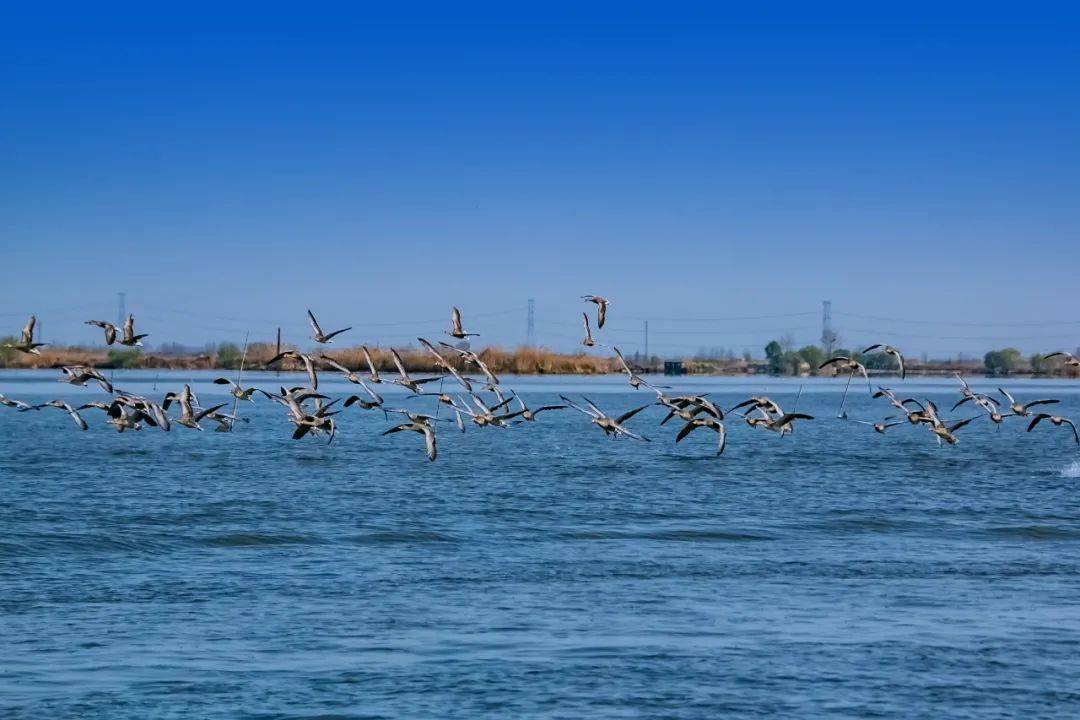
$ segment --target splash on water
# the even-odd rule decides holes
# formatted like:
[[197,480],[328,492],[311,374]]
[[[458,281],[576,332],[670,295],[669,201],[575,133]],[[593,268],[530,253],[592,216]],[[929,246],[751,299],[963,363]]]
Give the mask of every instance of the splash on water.
[[1080,477],[1080,460],[1074,460],[1073,462],[1061,469],[1060,473],[1062,477],[1075,478]]

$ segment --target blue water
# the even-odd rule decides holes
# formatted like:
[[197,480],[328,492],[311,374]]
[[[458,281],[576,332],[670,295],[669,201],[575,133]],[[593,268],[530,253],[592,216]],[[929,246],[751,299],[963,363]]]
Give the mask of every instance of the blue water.
[[[715,436],[700,430],[676,447],[677,424],[659,428],[660,409],[646,410],[628,423],[654,442],[610,441],[574,412],[544,414],[536,424],[505,430],[440,431],[440,458],[428,463],[418,434],[378,437],[387,424],[380,413],[349,409],[332,446],[315,437],[293,442],[281,408],[265,401],[240,406],[253,420],[230,435],[186,430],[116,434],[89,410],[90,432],[82,433],[58,410],[24,414],[0,407],[0,716],[7,718],[366,718],[1075,717],[1080,715],[1080,463],[1068,430],[1042,427],[1028,435],[1019,420],[996,430],[984,420],[961,430],[956,447],[939,447],[924,428],[898,427],[885,436],[835,418],[841,382],[807,381],[798,409],[820,417],[785,439],[731,419],[727,453],[715,458]],[[506,378],[533,405],[584,391],[603,408],[621,412],[649,399],[614,378]],[[790,406],[800,381],[753,379],[680,379],[678,388],[708,391],[725,406],[762,390]],[[0,393],[22,399],[101,399],[101,391],[59,385],[50,374],[0,374]],[[1018,398],[1062,397],[1061,414],[1080,416],[1080,384],[1010,380]],[[911,380],[897,387],[948,406],[956,395],[952,382]],[[157,394],[191,380],[204,401],[219,397],[205,374],[162,373]],[[850,415],[878,419],[885,413],[864,388],[849,399]],[[118,374],[116,385],[134,391],[151,390],[154,373]],[[390,406],[405,404],[402,394],[387,392]]]

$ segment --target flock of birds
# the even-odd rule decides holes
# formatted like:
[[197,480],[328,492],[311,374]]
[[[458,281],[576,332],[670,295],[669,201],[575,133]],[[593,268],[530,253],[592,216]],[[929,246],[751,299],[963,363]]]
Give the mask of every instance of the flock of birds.
[[[404,418],[381,434],[411,432],[423,436],[428,459],[437,458],[436,425],[441,422],[454,423],[464,433],[468,422],[481,428],[504,428],[536,421],[540,413],[568,409],[584,415],[608,437],[650,441],[625,424],[644,409],[658,404],[668,411],[660,426],[676,418],[684,424],[674,439],[677,444],[700,427],[717,435],[717,456],[724,452],[727,435],[724,423],[732,414],[753,427],[772,431],[783,437],[794,432],[796,422],[814,420],[809,414],[783,410],[777,402],[765,396],[751,397],[724,411],[706,395],[667,395],[668,387],[654,385],[645,380],[616,347],[612,348],[632,389],[647,388],[656,395],[655,401],[611,416],[586,397],[576,401],[560,394],[561,404],[530,408],[519,395],[506,387],[467,342],[434,344],[423,338],[417,339],[442,372],[429,377],[412,378],[395,348],[389,349],[398,375],[387,379],[381,376],[367,347],[361,346],[368,372],[356,373],[323,353],[314,355],[291,350],[280,353],[261,367],[269,370],[287,359],[304,368],[310,384],[268,392],[221,376],[212,382],[229,387],[233,408],[225,412],[226,403],[204,406],[186,383],[179,392],[167,392],[160,402],[116,388],[100,371],[90,366],[63,367],[60,381],[82,387],[93,381],[112,397],[111,402],[91,401],[76,408],[58,399],[34,405],[0,395],[0,405],[24,412],[54,407],[67,413],[82,431],[89,427],[81,412],[96,408],[105,412],[106,422],[119,432],[140,430],[147,426],[168,432],[174,424],[201,431],[203,422],[214,422],[216,431],[229,433],[237,422],[249,422],[237,414],[237,403],[261,396],[282,406],[293,429],[292,438],[326,435],[332,443],[337,431],[337,415],[352,406]],[[898,397],[890,388],[873,389],[867,368],[852,356],[835,356],[819,367],[848,376],[837,417],[849,420],[844,409],[852,380],[858,375],[865,379],[871,398],[884,400],[896,412],[880,421],[852,420],[884,435],[890,427],[906,424],[925,426],[940,444],[957,444],[956,432],[982,416],[998,426],[1009,416],[1027,419],[1029,433],[1044,421],[1053,426],[1070,428],[1079,448],[1080,434],[1071,419],[1031,409],[1059,403],[1058,399],[1039,399],[1021,403],[1003,388],[997,389],[1003,399],[974,391],[958,373],[960,398],[951,410],[970,404],[980,412],[961,420],[945,420],[933,401]],[[408,390],[411,398],[435,397],[437,409],[445,406],[453,418],[386,407],[385,399],[371,387],[387,381]],[[121,329],[100,319],[85,322],[104,330],[106,345],[141,346],[146,334],[136,334],[134,316],[128,315]],[[334,400],[319,392],[319,372],[327,369],[340,374],[361,393]],[[3,345],[23,353],[38,354],[44,343],[35,342],[36,317],[30,316],[18,342]],[[325,346],[351,327],[325,333],[312,311],[307,312],[314,342]],[[863,350],[863,354],[881,352],[896,358],[900,378],[906,377],[904,357],[896,347],[877,343]],[[462,342],[479,334],[465,331],[460,311],[454,306],[448,336]],[[581,299],[596,306],[596,328],[603,329],[611,302],[601,296],[587,295]],[[461,388],[459,393],[425,391],[425,386],[450,379]],[[588,313],[583,313],[584,335],[582,346],[595,347]],[[1062,351],[1045,357],[1062,356],[1067,367],[1080,368],[1080,359]],[[175,404],[179,413],[169,414]],[[481,378],[467,375],[474,370]]]

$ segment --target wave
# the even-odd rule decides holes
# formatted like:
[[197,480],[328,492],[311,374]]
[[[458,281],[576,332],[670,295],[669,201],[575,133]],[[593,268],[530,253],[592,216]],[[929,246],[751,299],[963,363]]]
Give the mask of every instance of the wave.
[[1074,461],[1060,470],[1060,476],[1068,478],[1076,478],[1080,477],[1080,460],[1074,460]]
[[648,540],[671,541],[708,542],[742,542],[767,541],[777,539],[770,535],[714,530],[673,529],[647,532],[633,532],[609,530],[586,531],[563,533],[558,536],[564,539],[579,540]]

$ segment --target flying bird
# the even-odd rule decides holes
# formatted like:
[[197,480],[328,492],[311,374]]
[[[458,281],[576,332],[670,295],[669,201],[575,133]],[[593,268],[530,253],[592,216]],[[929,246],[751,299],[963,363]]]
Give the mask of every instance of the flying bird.
[[134,321],[134,316],[129,313],[123,325],[121,339],[119,340],[120,344],[127,346],[142,346],[141,340],[149,335],[147,334],[135,334]]
[[587,313],[583,313],[584,338],[582,341],[582,345],[586,347],[592,347],[596,344],[593,338]]
[[903,356],[900,351],[890,345],[884,344],[874,344],[863,350],[861,354],[866,354],[880,349],[883,353],[894,356],[898,363],[901,379],[906,379],[905,361]]
[[334,337],[351,329],[351,326],[328,333],[324,333],[311,310],[309,308],[307,312],[309,319],[309,323],[313,330],[312,339],[321,344],[329,344]]
[[597,305],[597,325],[598,329],[602,329],[605,323],[607,311],[610,301],[602,297],[594,295],[585,295],[581,298],[587,302],[591,302]]
[[596,425],[608,436],[615,438],[623,436],[642,441],[650,440],[627,429],[622,425],[635,415],[650,406],[646,405],[636,408],[614,418],[607,415],[588,399],[583,397],[584,402],[588,405],[588,409],[583,408],[561,394],[560,397],[569,407],[590,417],[592,423]]
[[1060,401],[1056,399],[1042,399],[1032,401],[1022,404],[1015,400],[1013,396],[1002,388],[998,388],[999,393],[1003,395],[1009,403],[1011,412],[1014,416],[1025,417],[1030,415],[1029,409],[1034,406],[1059,403]]
[[86,422],[80,415],[77,410],[67,403],[59,400],[53,400],[34,406],[33,410],[46,407],[51,407],[63,410],[68,413],[71,418],[81,430],[85,431],[89,428]]
[[1060,427],[1064,425],[1068,425],[1072,431],[1077,445],[1080,446],[1080,436],[1074,423],[1070,419],[1060,416],[1052,415],[1044,413],[1035,414],[1026,431],[1030,432],[1043,420],[1047,420],[1055,426]]
[[2,347],[11,348],[23,353],[28,354],[40,355],[38,348],[46,344],[39,342],[34,342],[34,335],[36,323],[36,316],[31,315],[21,332],[20,340],[16,343],[5,343]]
[[451,314],[451,330],[447,331],[446,334],[458,339],[463,339],[474,336],[478,336],[478,333],[472,333],[463,331],[461,313],[457,307],[453,307]]
[[105,339],[106,345],[112,345],[115,343],[117,335],[117,327],[111,323],[105,321],[95,320],[88,320],[84,324],[96,326],[105,330]]
[[1060,356],[1064,358],[1064,365],[1067,367],[1080,367],[1080,360],[1070,353],[1069,352],[1059,351],[1044,356],[1044,360]]

